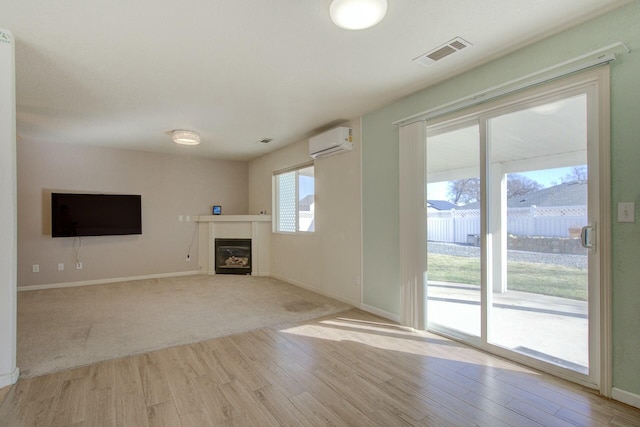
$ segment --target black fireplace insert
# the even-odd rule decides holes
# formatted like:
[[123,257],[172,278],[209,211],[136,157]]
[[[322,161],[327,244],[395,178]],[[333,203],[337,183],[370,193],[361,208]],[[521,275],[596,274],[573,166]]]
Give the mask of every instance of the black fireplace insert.
[[215,270],[216,274],[233,274],[250,275],[252,271],[251,262],[251,239],[222,239],[215,238]]

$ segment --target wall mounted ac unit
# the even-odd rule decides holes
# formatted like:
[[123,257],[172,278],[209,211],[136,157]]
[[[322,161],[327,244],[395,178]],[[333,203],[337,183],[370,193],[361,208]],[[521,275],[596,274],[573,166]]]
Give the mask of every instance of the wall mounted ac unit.
[[311,157],[315,159],[339,154],[347,151],[351,151],[353,147],[352,140],[352,129],[349,127],[338,127],[315,136],[309,139],[309,152]]

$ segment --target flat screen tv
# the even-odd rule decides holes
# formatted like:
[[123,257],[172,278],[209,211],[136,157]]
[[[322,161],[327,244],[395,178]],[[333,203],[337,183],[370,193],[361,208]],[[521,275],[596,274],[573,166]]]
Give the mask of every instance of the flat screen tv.
[[141,195],[102,194],[51,193],[52,237],[98,236],[142,234],[141,219]]

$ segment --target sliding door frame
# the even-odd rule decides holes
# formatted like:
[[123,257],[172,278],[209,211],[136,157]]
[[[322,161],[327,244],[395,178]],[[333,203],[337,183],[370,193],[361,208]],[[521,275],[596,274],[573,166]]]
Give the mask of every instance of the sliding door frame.
[[[611,396],[611,241],[610,235],[611,221],[610,178],[610,125],[609,66],[605,65],[529,89],[520,91],[480,105],[432,119],[427,123],[420,123],[424,127],[444,126],[448,123],[467,121],[477,118],[480,126],[481,156],[480,160],[481,176],[486,176],[490,157],[488,151],[486,131],[486,118],[494,116],[505,109],[529,103],[547,102],[551,98],[579,90],[591,88],[589,102],[596,103],[596,115],[587,116],[590,131],[589,138],[597,138],[596,146],[590,145],[589,150],[597,150],[598,164],[589,164],[590,178],[598,188],[599,200],[589,201],[590,209],[595,209],[598,222],[595,234],[597,243],[597,260],[593,273],[600,287],[589,295],[589,312],[599,317],[599,325],[590,328],[589,335],[594,334],[599,343],[596,356],[590,355],[590,368],[595,361],[597,378],[580,379],[573,372],[545,362],[518,355],[487,342],[492,292],[488,288],[492,280],[489,268],[492,242],[487,241],[490,215],[485,215],[481,222],[481,246],[484,250],[481,259],[481,291],[483,296],[481,304],[481,340],[462,340],[467,343],[521,363],[598,390],[605,396]],[[485,179],[485,185],[481,186],[481,212],[488,212],[487,199],[489,187]],[[424,310],[417,318],[426,318],[426,300],[411,303],[412,310]],[[462,338],[456,334],[450,335],[445,331],[434,331],[458,340]],[[423,275],[424,271],[416,271],[415,275]],[[408,244],[401,239],[401,248]],[[415,177],[427,175],[416,172]]]

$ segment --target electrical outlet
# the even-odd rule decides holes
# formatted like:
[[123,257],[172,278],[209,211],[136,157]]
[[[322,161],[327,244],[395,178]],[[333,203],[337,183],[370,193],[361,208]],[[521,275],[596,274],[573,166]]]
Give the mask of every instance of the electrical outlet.
[[191,261],[190,255],[187,255],[186,257],[186,261],[189,262]]
[[181,222],[183,221],[183,215],[179,215],[178,217],[178,221]]
[[58,271],[63,271],[64,269],[64,263],[58,263]]
[[191,221],[191,217],[187,215],[186,218],[186,222],[190,222]]
[[628,202],[626,203],[618,203],[618,222],[622,222],[631,223],[635,222],[635,202]]
[[34,264],[32,267],[32,272],[34,273],[38,273],[39,271],[39,264]]
[[83,263],[80,261],[79,260],[76,264],[76,269],[78,270],[82,270],[83,268]]

